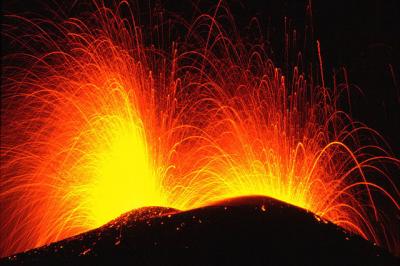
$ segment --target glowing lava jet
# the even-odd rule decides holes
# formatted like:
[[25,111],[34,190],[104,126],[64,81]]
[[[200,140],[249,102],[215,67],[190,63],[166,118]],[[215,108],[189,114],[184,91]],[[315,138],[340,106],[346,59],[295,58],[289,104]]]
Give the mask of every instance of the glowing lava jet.
[[[339,85],[330,89],[307,75],[301,67],[294,67],[289,77],[273,64],[260,45],[246,43],[237,35],[233,25],[223,26],[217,18],[228,15],[219,5],[212,15],[202,14],[188,29],[185,42],[161,49],[148,42],[151,34],[136,25],[130,5],[123,1],[113,9],[95,1],[96,11],[86,18],[59,20],[28,19],[14,15],[7,16],[8,21],[20,29],[6,29],[8,39],[22,44],[22,53],[13,53],[4,57],[2,82],[1,139],[0,227],[2,232],[0,242],[1,257],[49,243],[95,228],[132,209],[147,206],[163,206],[186,210],[209,204],[226,198],[247,195],[266,195],[306,209],[393,251],[399,250],[399,232],[386,216],[399,211],[399,191],[385,167],[399,168],[399,160],[390,156],[380,145],[381,137],[374,131],[355,121],[338,108]],[[375,197],[391,207],[392,212],[380,213]],[[365,143],[366,136],[378,140]]]

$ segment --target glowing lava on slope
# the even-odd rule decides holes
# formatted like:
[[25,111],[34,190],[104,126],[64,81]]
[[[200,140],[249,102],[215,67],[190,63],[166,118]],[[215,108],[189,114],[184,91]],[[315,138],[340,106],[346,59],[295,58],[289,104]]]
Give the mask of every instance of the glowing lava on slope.
[[[302,68],[300,64],[287,73],[274,66],[262,44],[251,44],[240,39],[232,21],[227,26],[218,20],[231,16],[221,3],[210,14],[202,14],[192,23],[179,23],[188,26],[185,41],[158,44],[151,41],[165,35],[157,26],[153,32],[145,31],[135,20],[131,7],[124,0],[114,7],[106,7],[102,1],[94,1],[95,12],[78,18],[45,20],[11,15],[5,16],[10,26],[3,33],[12,42],[21,45],[21,51],[3,56],[1,131],[0,227],[2,232],[0,242],[1,257],[56,241],[100,226],[132,209],[148,206],[162,206],[188,210],[230,197],[249,195],[266,195],[306,209],[395,252],[399,247],[399,233],[389,216],[399,211],[399,191],[386,167],[399,168],[400,162],[381,147],[383,142],[379,134],[360,123],[355,122],[338,107],[338,98],[346,86],[325,87],[320,59],[320,82]],[[390,206],[390,211],[381,214],[375,201]]]

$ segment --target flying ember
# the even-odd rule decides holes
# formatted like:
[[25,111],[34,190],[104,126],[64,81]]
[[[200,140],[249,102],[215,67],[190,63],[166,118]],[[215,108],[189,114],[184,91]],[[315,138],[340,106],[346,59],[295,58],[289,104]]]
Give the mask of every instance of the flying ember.
[[[389,152],[382,137],[374,130],[354,120],[340,106],[338,98],[347,91],[335,81],[330,86],[324,78],[322,43],[315,42],[318,74],[309,72],[304,62],[296,62],[290,70],[285,70],[271,60],[263,42],[253,41],[240,37],[227,6],[220,2],[212,11],[200,15],[193,21],[173,21],[158,17],[149,30],[139,23],[134,9],[126,0],[110,6],[95,0],[89,5],[93,10],[76,17],[59,15],[45,19],[33,16],[6,15],[7,26],[2,34],[20,49],[2,57],[1,135],[0,230],[0,258],[50,243],[96,228],[133,209],[150,206],[161,206],[184,210],[193,209],[232,197],[251,195],[269,196],[305,209],[395,253],[400,249],[399,231],[392,215],[400,211],[400,191],[392,173],[400,170],[400,161]],[[185,28],[176,39],[171,39],[175,27]],[[392,211],[383,212],[380,205]]]

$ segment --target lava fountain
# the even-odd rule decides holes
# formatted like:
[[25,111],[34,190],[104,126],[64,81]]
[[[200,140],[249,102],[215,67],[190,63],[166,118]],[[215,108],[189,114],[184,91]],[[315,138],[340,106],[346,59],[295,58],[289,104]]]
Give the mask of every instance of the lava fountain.
[[399,213],[399,191],[391,169],[398,173],[400,161],[385,150],[383,138],[371,128],[352,120],[350,116],[339,108],[339,97],[347,87],[334,82],[333,89],[325,86],[319,42],[318,79],[299,64],[287,73],[275,66],[262,45],[242,40],[235,28],[233,19],[226,6],[220,2],[210,14],[202,14],[193,23],[178,22],[186,29],[184,41],[168,43],[163,37],[167,31],[153,26],[157,34],[145,30],[136,21],[130,3],[123,1],[110,7],[99,1],[93,1],[94,11],[81,17],[45,19],[9,15],[3,35],[20,48],[17,52],[3,56],[2,95],[0,211],[1,222],[0,255],[5,256],[43,245],[98,227],[132,209],[149,206],[163,206],[183,210],[193,209],[225,198],[248,195],[263,195],[275,198],[305,209],[396,253],[399,249],[399,236],[395,215]]

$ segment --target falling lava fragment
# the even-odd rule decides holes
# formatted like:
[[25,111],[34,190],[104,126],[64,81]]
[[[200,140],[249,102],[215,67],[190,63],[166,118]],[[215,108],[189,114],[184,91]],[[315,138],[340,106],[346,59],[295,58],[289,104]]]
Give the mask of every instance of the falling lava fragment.
[[243,263],[247,265],[311,265],[399,265],[399,259],[372,243],[356,235],[348,233],[336,225],[320,218],[305,210],[271,198],[254,196],[229,199],[205,207],[183,212],[172,209],[156,207],[143,208],[129,212],[99,228],[49,245],[2,259],[0,264],[11,265],[130,265],[235,265]]

